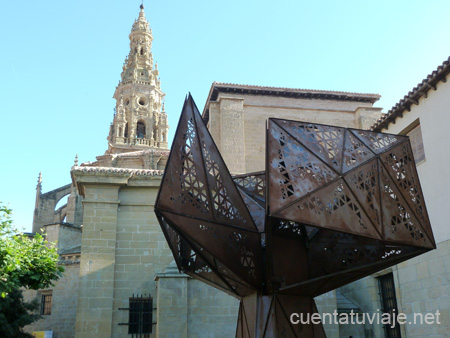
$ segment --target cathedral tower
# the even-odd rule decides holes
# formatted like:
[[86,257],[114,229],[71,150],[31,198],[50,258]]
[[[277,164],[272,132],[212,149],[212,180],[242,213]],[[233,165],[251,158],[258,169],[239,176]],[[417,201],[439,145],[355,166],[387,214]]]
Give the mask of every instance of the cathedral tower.
[[168,124],[163,101],[165,94],[161,91],[159,75],[157,64],[153,65],[153,57],[151,52],[152,32],[145,17],[144,6],[141,5],[138,19],[134,23],[129,37],[130,41],[130,51],[124,63],[120,81],[113,96],[116,101],[116,108],[113,122],[110,127],[107,154],[121,153],[140,150],[161,149],[168,149]]

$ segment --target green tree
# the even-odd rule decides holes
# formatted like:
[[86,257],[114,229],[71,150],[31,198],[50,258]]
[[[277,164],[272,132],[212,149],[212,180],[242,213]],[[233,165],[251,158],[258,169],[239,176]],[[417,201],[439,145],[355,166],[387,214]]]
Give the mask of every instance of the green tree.
[[53,243],[48,243],[41,234],[35,234],[32,238],[26,235],[17,231],[13,226],[11,217],[12,211],[3,205],[0,205],[0,294],[3,299],[7,294],[22,287],[36,290],[46,288],[50,286],[61,277],[64,268],[58,265],[58,253]]
[[27,325],[32,323],[40,317],[38,313],[39,305],[37,298],[30,302],[24,302],[22,292],[21,290],[13,290],[4,298],[0,298],[0,337],[5,338],[31,337],[33,335],[23,332],[22,328]]

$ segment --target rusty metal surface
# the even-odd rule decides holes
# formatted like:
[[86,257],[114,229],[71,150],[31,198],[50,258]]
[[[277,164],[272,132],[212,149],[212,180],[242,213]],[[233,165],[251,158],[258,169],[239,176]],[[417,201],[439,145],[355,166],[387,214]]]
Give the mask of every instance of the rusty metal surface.
[[155,206],[155,212],[180,270],[236,297],[241,301],[236,337],[326,337],[323,328],[312,325],[301,327],[290,324],[288,313],[303,311],[310,313],[315,311],[314,297],[435,248],[435,244],[409,141],[406,137],[295,121],[269,119],[267,131],[266,171],[231,177],[190,95],[185,102]]

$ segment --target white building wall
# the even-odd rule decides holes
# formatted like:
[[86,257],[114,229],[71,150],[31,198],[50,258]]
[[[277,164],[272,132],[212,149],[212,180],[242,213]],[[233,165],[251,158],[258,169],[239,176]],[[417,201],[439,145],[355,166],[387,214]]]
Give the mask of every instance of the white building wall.
[[448,207],[450,199],[450,175],[447,173],[450,169],[450,152],[449,148],[450,144],[449,134],[450,120],[450,83],[438,82],[436,92],[432,88],[428,92],[428,98],[422,97],[419,101],[419,105],[412,105],[410,112],[403,112],[403,118],[397,118],[394,124],[390,124],[388,129],[382,131],[397,134],[402,133],[411,124],[418,119],[420,122],[424,146],[426,160],[417,167],[434,235],[437,243],[439,243],[450,239],[450,219],[448,216]]

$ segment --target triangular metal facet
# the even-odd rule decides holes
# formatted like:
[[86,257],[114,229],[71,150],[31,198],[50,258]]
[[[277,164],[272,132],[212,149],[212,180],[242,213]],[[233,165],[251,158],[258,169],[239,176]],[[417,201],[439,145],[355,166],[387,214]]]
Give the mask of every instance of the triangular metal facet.
[[268,169],[268,185],[270,212],[271,215],[307,194],[336,179],[339,176],[321,160],[315,156],[282,128],[277,123],[270,119],[268,133],[268,154],[269,158]]
[[344,179],[350,189],[370,219],[380,235],[382,235],[381,215],[380,196],[380,188],[378,171],[379,171],[377,158],[374,158],[373,160],[347,173],[344,177]]
[[374,157],[375,153],[368,148],[361,140],[354,135],[352,131],[347,130],[345,134],[345,141],[343,154],[342,169],[342,173],[345,173],[354,168],[360,165],[366,161]]
[[435,248],[435,244],[429,240],[427,233],[413,213],[401,194],[393,180],[383,165],[381,165],[380,172],[380,180],[383,188],[381,190],[381,201],[383,210],[383,214],[384,239],[390,241],[421,247],[430,248]]
[[405,200],[408,204],[430,238],[432,238],[432,232],[425,204],[422,190],[420,184],[414,159],[412,150],[409,142],[405,141],[400,145],[380,155],[380,159],[389,173],[390,177],[394,180],[397,187]]
[[213,213],[211,209],[209,194],[207,187],[207,182],[204,169],[200,145],[198,141],[198,137],[193,112],[187,100],[184,105],[168,161],[166,167],[157,202],[155,207],[164,210],[177,210],[191,216],[207,219],[213,219]]
[[353,134],[359,138],[367,147],[371,149],[374,153],[379,154],[400,143],[405,140],[405,136],[382,133],[368,131],[362,130],[350,129],[353,133]]
[[340,179],[307,196],[295,203],[271,216],[306,224],[321,228],[329,229],[376,239],[381,239],[380,235],[375,227],[343,179]]
[[235,226],[251,230],[256,230],[256,227],[243,201],[231,176],[209,132],[206,127],[196,106],[191,97],[188,100],[191,107],[193,115],[195,119],[196,131],[198,135],[198,141],[201,149],[203,169],[206,174],[207,182],[204,182],[209,189],[210,195],[211,206],[214,212],[214,216],[215,220],[224,224]]
[[330,167],[337,171],[339,171],[341,167],[342,155],[342,150],[344,146],[344,136],[345,128],[342,128],[331,126],[305,122],[285,120],[274,120],[283,128],[302,144],[317,156],[321,158]]
[[253,232],[243,230],[201,220],[190,219],[180,215],[172,214],[163,212],[163,214],[171,223],[176,225],[178,231],[192,243],[196,243],[200,247],[219,260],[230,270],[246,283],[254,287],[260,284],[261,273],[261,264],[259,258],[261,253],[260,244],[260,234]]

